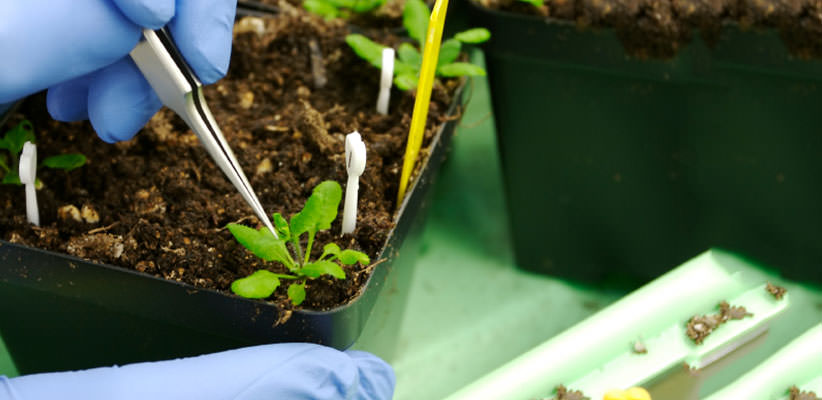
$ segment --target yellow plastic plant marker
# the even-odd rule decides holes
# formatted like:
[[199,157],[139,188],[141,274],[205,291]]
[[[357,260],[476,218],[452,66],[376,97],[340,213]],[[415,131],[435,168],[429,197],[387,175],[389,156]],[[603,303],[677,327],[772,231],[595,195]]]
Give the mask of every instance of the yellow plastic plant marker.
[[608,392],[604,395],[603,400],[651,400],[651,396],[644,388],[638,387],[633,387],[627,390],[612,390]]
[[437,0],[430,16],[423,53],[423,57],[418,84],[416,98],[407,142],[398,194],[397,207],[402,203],[421,145],[428,113],[430,98],[437,65],[444,23],[449,0]]

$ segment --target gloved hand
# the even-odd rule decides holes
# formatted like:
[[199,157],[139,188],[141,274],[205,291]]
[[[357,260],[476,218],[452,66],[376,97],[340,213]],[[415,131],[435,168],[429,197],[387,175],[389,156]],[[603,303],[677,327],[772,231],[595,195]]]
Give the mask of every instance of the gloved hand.
[[129,139],[161,108],[161,103],[128,55],[140,38],[142,27],[157,29],[167,24],[183,56],[204,84],[213,83],[226,73],[229,61],[236,0],[27,0],[23,1],[0,1],[0,14],[3,20],[0,30],[0,53],[4,59],[0,66],[0,103],[12,101],[48,87],[48,109],[55,119],[65,121],[89,119],[100,137],[109,143]]
[[324,346],[302,343],[288,343],[250,347],[191,358],[94,369],[83,371],[29,375],[10,379],[0,376],[0,398],[15,400],[37,400],[54,399],[77,400],[252,400],[275,399],[299,400],[354,399],[382,400],[392,398],[395,380],[392,368],[380,359],[368,353],[356,351],[341,352]]

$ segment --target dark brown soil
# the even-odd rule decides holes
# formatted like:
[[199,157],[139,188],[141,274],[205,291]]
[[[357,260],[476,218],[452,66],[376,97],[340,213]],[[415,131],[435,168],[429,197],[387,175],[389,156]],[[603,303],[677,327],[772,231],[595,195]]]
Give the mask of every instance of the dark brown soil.
[[816,396],[815,392],[809,391],[800,391],[796,386],[792,386],[789,390],[789,396],[790,394],[789,400],[820,400],[820,398]]
[[722,301],[719,305],[720,311],[715,314],[699,316],[694,316],[688,321],[686,331],[687,336],[693,340],[697,344],[701,344],[707,336],[719,326],[730,320],[739,320],[754,314],[748,312],[743,306],[730,306],[726,301]]
[[766,286],[766,290],[778,300],[781,300],[785,294],[787,290],[783,287],[777,286],[769,282],[768,282]]
[[699,30],[709,45],[714,43],[720,29],[724,24],[735,23],[743,29],[757,28],[778,29],[786,45],[795,56],[802,58],[822,58],[822,0],[544,0],[542,7],[536,7],[518,0],[476,0],[486,7],[518,13],[574,21],[579,27],[614,28],[629,55],[639,58],[672,58],[678,50],[690,42],[695,31]]
[[[45,110],[44,95],[28,99],[1,131],[27,117],[35,125],[40,158],[66,152],[80,152],[88,156],[88,165],[70,172],[43,169],[37,172],[45,187],[38,191],[42,227],[36,228],[26,224],[23,187],[0,185],[0,239],[73,255],[211,289],[228,291],[231,282],[261,268],[285,273],[282,265],[262,262],[239,245],[224,227],[231,221],[257,226],[259,222],[235,189],[213,163],[191,131],[170,110],[161,110],[133,140],[111,146],[99,140],[88,123],[62,123],[51,120]],[[330,231],[319,234],[314,245],[315,257],[326,242],[333,240],[345,248],[361,249],[375,260],[393,224],[399,173],[413,105],[413,93],[394,90],[389,116],[378,115],[374,110],[379,84],[378,71],[354,55],[343,40],[349,29],[343,21],[327,22],[282,3],[280,16],[265,20],[265,32],[260,35],[250,30],[236,29],[231,64],[227,77],[205,89],[207,102],[265,208],[288,217],[300,210],[314,186],[325,179],[345,183],[343,136],[358,129],[366,143],[368,164],[361,178],[357,230],[352,234],[339,238],[339,217]],[[323,278],[308,282],[305,308],[328,309],[345,303],[357,294],[371,271],[365,266],[346,267],[347,279],[341,282]],[[437,85],[432,96],[424,148],[442,122],[458,82],[452,80]],[[320,49],[328,83],[321,89],[314,87],[309,43],[313,40]],[[270,300],[290,309],[283,285]],[[380,42],[396,42],[398,38],[382,36]]]
[[581,391],[567,389],[565,386],[561,385],[556,388],[556,396],[551,400],[590,400],[590,398],[583,395]]

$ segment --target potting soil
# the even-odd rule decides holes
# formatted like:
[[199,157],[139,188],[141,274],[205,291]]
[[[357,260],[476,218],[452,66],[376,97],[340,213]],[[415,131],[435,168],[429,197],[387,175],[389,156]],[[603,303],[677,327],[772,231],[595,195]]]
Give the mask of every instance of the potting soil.
[[[256,227],[259,223],[244,200],[213,162],[184,122],[167,109],[161,110],[133,140],[112,145],[101,142],[88,122],[66,123],[53,121],[46,111],[44,94],[30,98],[1,130],[1,134],[25,118],[33,122],[40,158],[75,151],[87,155],[88,164],[71,172],[41,168],[37,176],[45,185],[38,193],[42,227],[27,224],[22,186],[0,185],[0,239],[144,272],[204,288],[228,291],[232,281],[262,268],[285,273],[283,265],[261,261],[236,242],[225,226],[232,221]],[[344,21],[327,21],[284,3],[278,16],[264,20],[265,30],[256,32],[249,23],[236,25],[230,69],[225,79],[205,88],[206,100],[267,212],[279,212],[288,218],[300,210],[316,184],[327,179],[345,184],[344,135],[358,129],[367,146],[367,166],[360,180],[357,228],[353,234],[340,237],[341,210],[331,230],[317,234],[312,253],[318,257],[324,244],[333,241],[342,247],[362,250],[375,260],[393,224],[400,169],[414,101],[413,93],[394,90],[388,116],[377,115],[375,108],[380,72],[356,56],[343,41],[350,28]],[[371,267],[357,265],[344,268],[348,278],[341,282],[328,277],[308,281],[306,300],[301,307],[324,310],[343,304],[355,297],[366,280]],[[445,120],[451,97],[459,81],[448,80],[434,86],[423,148],[427,147],[438,126]],[[328,82],[323,88],[314,87],[309,41],[318,43]],[[386,31],[374,29],[364,32],[386,45],[400,40]],[[270,299],[290,309],[283,284]]]
[[822,56],[822,0],[743,0],[739,1],[731,0],[545,0],[541,6],[537,7],[519,0],[477,0],[484,6],[496,9],[575,22],[580,28],[613,28],[629,55],[640,58],[670,58],[676,55],[677,51],[691,41],[694,34],[699,31],[709,44],[713,44],[723,24],[734,23],[745,29],[777,28],[785,44],[795,56],[802,58],[817,58]]

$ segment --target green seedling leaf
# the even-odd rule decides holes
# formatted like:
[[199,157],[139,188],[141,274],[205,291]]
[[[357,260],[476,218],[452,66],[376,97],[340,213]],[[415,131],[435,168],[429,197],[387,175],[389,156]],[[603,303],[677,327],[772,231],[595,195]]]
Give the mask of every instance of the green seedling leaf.
[[239,224],[231,223],[226,226],[237,241],[258,257],[267,261],[278,261],[285,265],[288,269],[293,271],[296,267],[293,260],[289,254],[284,240],[275,238],[271,232],[265,227],[257,230]]
[[452,38],[443,42],[441,46],[437,66],[440,67],[453,62],[457,59],[461,50],[461,41]]
[[408,65],[416,67],[417,70],[421,67],[422,57],[418,50],[412,45],[409,43],[405,42],[400,44],[397,50],[399,60]]
[[9,172],[10,170],[9,166],[7,164],[7,158],[5,154],[0,154],[0,169],[2,169],[4,173]]
[[416,73],[404,73],[396,75],[394,79],[394,83],[399,89],[404,90],[411,90],[417,86],[418,78]]
[[32,125],[28,120],[24,120],[7,132],[3,138],[0,138],[0,148],[7,150],[15,156],[21,152],[26,141],[29,141],[33,143],[35,142],[35,138]]
[[[484,28],[474,28],[456,34],[453,38],[459,41],[465,43],[478,44],[486,41],[491,37],[490,31]],[[535,0],[541,3],[542,0]]]
[[275,213],[272,217],[274,226],[280,239],[287,242],[290,238],[290,231],[288,223],[283,216],[279,213]]
[[423,0],[407,0],[403,12],[403,24],[411,38],[416,39],[422,49],[423,46],[426,38],[430,11]]
[[323,230],[329,229],[333,220],[337,217],[338,208],[342,195],[342,191],[340,186],[337,182],[331,181],[324,181],[317,185],[301,211],[292,217],[290,225],[292,235],[299,236],[306,232],[313,233]]
[[270,297],[280,284],[280,281],[277,275],[267,270],[258,270],[247,277],[234,281],[231,286],[231,291],[242,297],[259,299]]
[[51,168],[58,169],[62,169],[66,171],[71,171],[84,165],[88,161],[84,155],[74,153],[76,154],[66,154],[49,157],[42,161],[42,165]]
[[543,0],[519,0],[521,1],[532,5],[535,7],[541,7],[543,4]]
[[12,170],[5,174],[3,178],[0,182],[2,184],[7,184],[20,185],[22,184],[19,178],[19,176],[16,170]]
[[341,252],[339,256],[340,262],[344,265],[351,265],[355,264],[359,262],[364,265],[368,265],[370,262],[370,258],[364,253],[359,251],[353,250],[348,249]]
[[303,3],[303,8],[310,12],[321,16],[327,20],[337,18],[340,14],[338,9],[335,5],[330,2],[322,0],[305,0]]
[[478,66],[469,63],[459,62],[448,64],[438,68],[438,73],[443,76],[448,77],[471,76],[485,76],[486,74],[485,70]]
[[338,258],[341,252],[340,248],[337,244],[333,243],[329,243],[324,246],[322,255],[321,255],[319,259],[321,260],[328,256],[334,256],[330,259]]
[[360,34],[350,34],[346,36],[346,42],[354,51],[359,57],[367,61],[372,65],[381,69],[382,52],[385,47]]
[[306,296],[305,289],[305,283],[295,284],[290,285],[287,291],[289,300],[290,298],[294,306],[300,305],[304,301]]
[[303,275],[310,278],[316,278],[326,274],[338,279],[345,279],[345,273],[338,263],[326,260],[319,260],[305,265],[300,272]]
[[354,0],[351,8],[354,12],[358,13],[362,13],[370,11],[380,6],[384,3],[384,0]]

